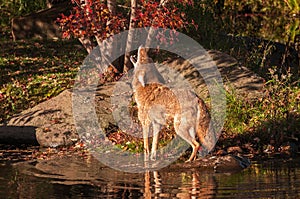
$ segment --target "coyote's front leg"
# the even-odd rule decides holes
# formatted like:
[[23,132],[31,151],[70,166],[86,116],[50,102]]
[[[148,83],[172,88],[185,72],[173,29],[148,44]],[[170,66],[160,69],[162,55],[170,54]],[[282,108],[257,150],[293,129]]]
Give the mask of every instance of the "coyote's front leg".
[[161,125],[157,123],[154,122],[152,126],[153,128],[153,139],[152,144],[151,157],[150,157],[152,161],[155,161],[156,159],[156,154],[158,143],[159,136],[159,132],[161,128]]
[[149,140],[148,136],[149,138],[150,125],[143,124],[142,129],[143,127],[143,133],[144,149],[144,161],[149,161]]

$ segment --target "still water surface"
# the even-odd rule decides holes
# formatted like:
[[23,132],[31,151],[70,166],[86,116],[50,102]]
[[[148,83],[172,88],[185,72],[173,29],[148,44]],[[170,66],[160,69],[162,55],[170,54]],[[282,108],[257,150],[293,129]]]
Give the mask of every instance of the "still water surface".
[[0,198],[300,198],[300,163],[299,159],[286,161],[280,160],[270,160],[263,162],[254,162],[249,168],[237,173],[215,173],[209,170],[190,169],[186,170],[180,169],[164,169],[154,172],[135,174],[117,171],[103,165],[91,157],[87,159],[71,157],[66,157],[52,160],[20,163],[13,165],[4,165],[0,166]]

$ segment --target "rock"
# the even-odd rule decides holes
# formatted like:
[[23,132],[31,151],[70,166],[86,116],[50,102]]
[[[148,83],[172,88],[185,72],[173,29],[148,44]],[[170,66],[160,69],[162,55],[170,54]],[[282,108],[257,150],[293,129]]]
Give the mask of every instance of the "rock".
[[268,144],[263,152],[267,154],[271,154],[275,152],[275,147],[273,145],[269,144],[269,146]]
[[[35,127],[26,133],[33,136],[30,137],[37,140],[32,140],[33,142],[36,141],[42,146],[49,147],[53,147],[71,144],[75,142],[79,139],[78,135],[75,130],[75,127],[72,115],[72,94],[70,90],[65,90],[57,96],[47,101],[43,102],[32,108],[24,111],[10,119],[7,124],[7,126],[2,126],[1,129],[8,128],[14,128],[14,133],[12,136],[17,140],[24,136],[24,129],[28,129],[30,127]],[[31,135],[35,132],[35,136]],[[0,138],[3,142],[3,137]],[[8,131],[5,133],[9,133]]]
[[234,155],[228,154],[230,155],[220,156],[214,156],[202,158],[196,160],[191,162],[185,163],[177,163],[169,166],[167,169],[178,169],[195,168],[212,170],[219,173],[221,172],[224,173],[233,173],[238,172],[249,167],[251,164],[250,160],[248,158],[241,156]]
[[227,152],[228,153],[243,153],[243,149],[242,151],[241,147],[237,146],[233,146],[235,147],[228,147]]
[[[223,80],[225,89],[230,93],[234,90],[237,95],[241,95],[249,99],[256,99],[259,97],[263,96],[263,88],[265,80],[247,68],[243,66],[238,65],[237,60],[230,56],[224,53],[215,50],[211,50],[207,52],[209,54],[216,64],[221,75]],[[163,64],[168,66],[177,71],[187,79],[191,84],[199,96],[205,99],[209,94],[206,86],[204,81],[198,71],[189,62],[184,60],[181,57],[176,59],[172,59],[165,62]],[[161,72],[159,67],[158,70]]]
[[296,154],[298,151],[298,147],[296,143],[292,142],[289,142],[285,143],[280,147],[279,148],[280,153],[283,155],[291,156]]
[[216,161],[215,162],[214,171],[223,173],[224,172],[228,172],[232,173],[240,171],[250,166],[251,163],[249,159],[245,157],[241,156],[229,155],[226,156],[218,157]]
[[227,155],[228,154],[226,150],[221,149],[217,151],[216,154],[216,155],[220,156]]
[[258,153],[257,149],[258,151],[258,147],[255,146],[254,148],[253,145],[249,143],[247,143],[243,145],[243,148],[249,152],[251,154],[256,154]]

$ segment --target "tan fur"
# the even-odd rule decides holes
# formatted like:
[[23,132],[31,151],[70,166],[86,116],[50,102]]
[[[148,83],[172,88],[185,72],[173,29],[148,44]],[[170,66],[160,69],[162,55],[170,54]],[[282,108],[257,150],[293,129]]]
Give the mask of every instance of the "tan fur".
[[151,58],[148,57],[145,48],[139,47],[137,61],[135,61],[132,57],[131,60],[135,66],[132,85],[134,92],[134,96],[137,103],[138,111],[138,117],[142,125],[143,129],[145,160],[148,160],[149,154],[149,143],[148,136],[149,138],[151,127],[153,132],[153,138],[151,156],[151,160],[155,159],[160,128],[167,123],[165,121],[173,121],[176,133],[180,136],[192,146],[193,151],[188,161],[191,161],[196,159],[197,154],[200,144],[196,139],[196,134],[202,144],[205,143],[204,138],[207,133],[210,119],[205,103],[192,92],[188,90],[180,89],[173,90],[164,85],[164,80],[156,68]]

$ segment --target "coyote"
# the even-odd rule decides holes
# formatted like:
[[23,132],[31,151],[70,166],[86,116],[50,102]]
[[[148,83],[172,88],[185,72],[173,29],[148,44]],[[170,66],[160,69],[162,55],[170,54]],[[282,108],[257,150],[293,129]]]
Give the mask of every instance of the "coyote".
[[193,151],[190,157],[186,162],[189,162],[196,159],[200,144],[196,139],[196,133],[202,145],[205,144],[204,138],[207,133],[210,120],[210,116],[203,100],[196,96],[196,94],[186,89],[170,89],[165,85],[165,81],[157,69],[152,59],[148,57],[146,49],[141,46],[138,49],[137,57],[131,56],[130,59],[134,66],[132,85],[135,100],[137,104],[138,112],[138,118],[141,123],[143,131],[144,147],[145,161],[148,161],[149,157],[149,141],[148,137],[152,128],[153,139],[151,153],[151,160],[155,160],[158,141],[159,136],[159,132],[166,121],[172,121],[177,134],[192,146]]

